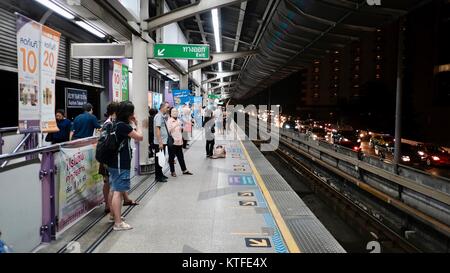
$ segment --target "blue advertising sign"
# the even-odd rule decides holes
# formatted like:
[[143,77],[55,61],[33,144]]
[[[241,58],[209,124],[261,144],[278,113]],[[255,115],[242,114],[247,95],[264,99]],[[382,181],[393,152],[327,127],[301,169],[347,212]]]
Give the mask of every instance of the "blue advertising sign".
[[173,90],[172,92],[174,101],[174,105],[177,106],[183,105],[187,103],[191,103],[192,105],[191,97],[190,93],[192,92],[189,90]]
[[66,88],[66,104],[67,108],[82,108],[82,106],[88,102],[87,94],[87,90],[83,90],[70,88]]
[[153,108],[159,110],[160,105],[163,101],[162,102],[163,98],[161,93],[159,93],[153,92]]
[[195,96],[194,98],[193,96],[193,110],[195,122],[197,128],[201,128],[202,124],[202,117],[201,112],[202,114],[202,109],[203,97],[199,96]]

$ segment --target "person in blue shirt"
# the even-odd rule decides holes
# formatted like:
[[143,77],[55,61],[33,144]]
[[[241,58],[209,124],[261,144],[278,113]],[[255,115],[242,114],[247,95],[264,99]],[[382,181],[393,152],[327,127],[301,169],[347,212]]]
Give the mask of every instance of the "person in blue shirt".
[[67,119],[65,118],[65,114],[64,110],[60,109],[56,111],[56,115],[55,115],[59,131],[54,133],[49,133],[46,138],[45,141],[53,143],[51,144],[61,143],[69,141],[71,125],[71,122]]
[[70,140],[82,139],[83,138],[92,137],[95,129],[100,129],[101,127],[97,119],[93,114],[93,109],[92,104],[88,103],[83,106],[84,113],[77,116],[74,120],[72,130],[70,134]]

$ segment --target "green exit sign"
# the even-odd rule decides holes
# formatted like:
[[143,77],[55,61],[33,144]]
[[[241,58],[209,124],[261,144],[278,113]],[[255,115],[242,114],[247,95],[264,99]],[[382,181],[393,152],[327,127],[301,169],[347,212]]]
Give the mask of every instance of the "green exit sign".
[[221,99],[221,95],[211,94],[210,94],[207,96],[211,99]]
[[155,59],[177,59],[200,60],[210,60],[210,49],[209,45],[184,44],[154,44],[153,54]]

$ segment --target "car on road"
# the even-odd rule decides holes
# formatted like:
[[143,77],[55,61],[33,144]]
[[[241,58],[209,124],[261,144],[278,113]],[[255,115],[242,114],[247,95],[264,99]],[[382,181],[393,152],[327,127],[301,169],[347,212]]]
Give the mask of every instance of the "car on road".
[[418,147],[418,154],[421,158],[422,161],[428,166],[450,166],[450,154],[443,148],[437,145],[431,144],[419,144]]
[[378,135],[374,135],[370,138],[369,143],[369,147],[373,148],[377,148],[377,145],[379,150],[381,149],[389,151],[392,151],[394,148],[395,140],[392,136],[384,134],[380,134]]
[[325,129],[322,127],[311,127],[307,133],[308,136],[314,140],[324,140],[326,135],[327,134]]
[[356,132],[352,130],[346,130],[342,131],[332,132],[332,143],[338,145],[346,147],[355,151],[361,151],[360,142],[358,142],[358,138]]
[[413,165],[420,164],[421,162],[421,158],[418,152],[419,152],[418,146],[405,143],[401,143],[401,150],[400,163],[402,164],[409,165]]

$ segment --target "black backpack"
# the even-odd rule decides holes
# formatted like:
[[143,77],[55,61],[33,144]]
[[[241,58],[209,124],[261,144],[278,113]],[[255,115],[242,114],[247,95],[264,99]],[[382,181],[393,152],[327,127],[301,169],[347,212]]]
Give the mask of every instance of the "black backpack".
[[121,122],[109,122],[104,124],[96,148],[96,155],[95,157],[97,161],[103,164],[108,164],[111,160],[111,159],[115,158],[123,146],[124,142],[119,143],[118,137],[116,133],[117,129],[117,125]]

